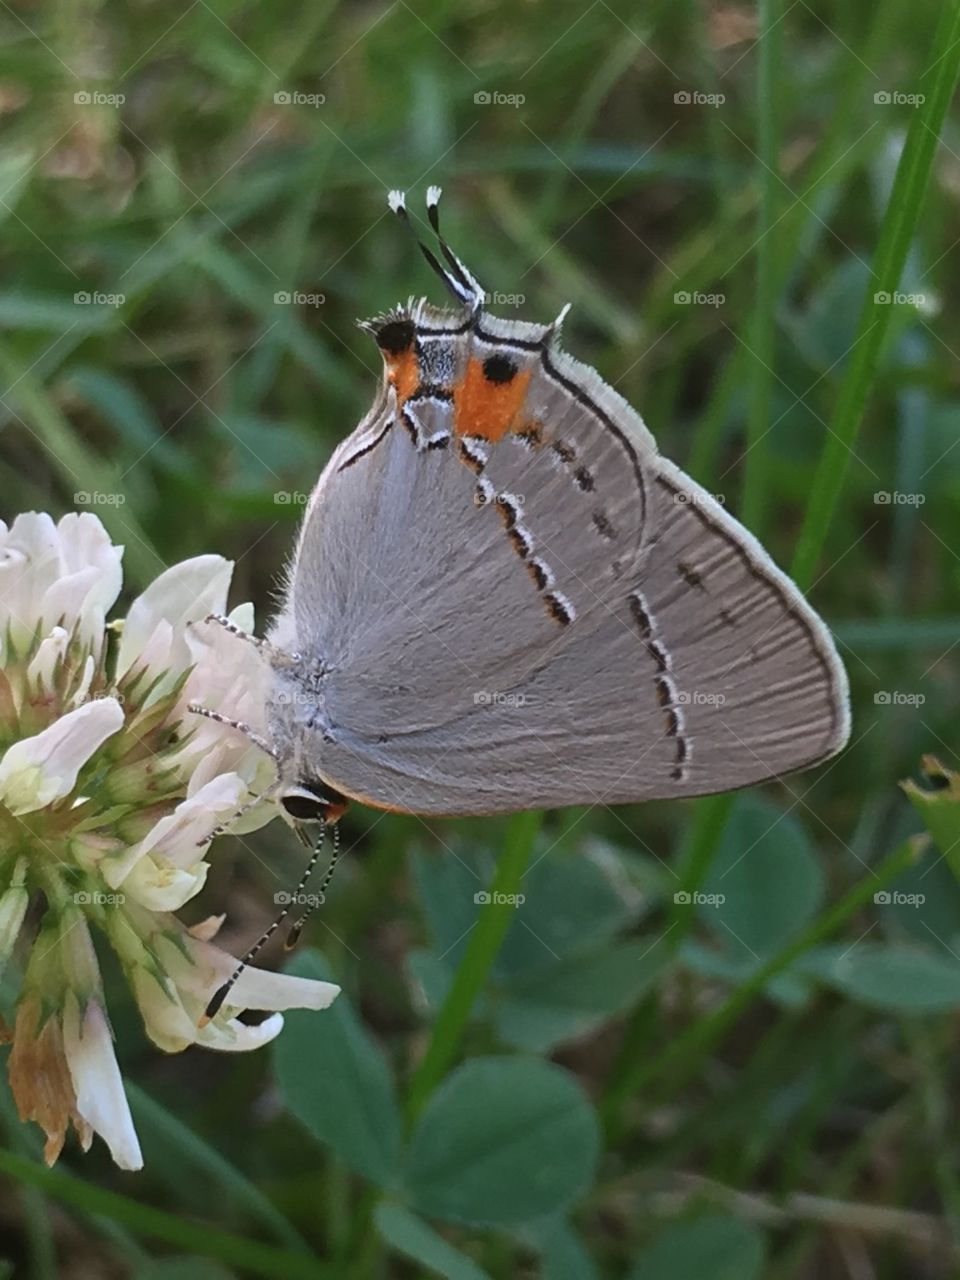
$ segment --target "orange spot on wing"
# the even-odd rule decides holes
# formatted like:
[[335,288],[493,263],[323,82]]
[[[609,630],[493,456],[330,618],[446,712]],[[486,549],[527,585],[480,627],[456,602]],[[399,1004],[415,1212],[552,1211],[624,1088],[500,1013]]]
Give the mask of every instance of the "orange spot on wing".
[[417,355],[412,345],[409,349],[396,355],[385,354],[389,382],[395,387],[399,407],[416,392],[420,379]]
[[499,440],[512,429],[524,402],[532,374],[531,369],[516,373],[509,381],[499,383],[490,381],[483,371],[483,362],[478,359],[470,359],[463,379],[454,387],[455,431],[460,435],[472,435],[494,442]]

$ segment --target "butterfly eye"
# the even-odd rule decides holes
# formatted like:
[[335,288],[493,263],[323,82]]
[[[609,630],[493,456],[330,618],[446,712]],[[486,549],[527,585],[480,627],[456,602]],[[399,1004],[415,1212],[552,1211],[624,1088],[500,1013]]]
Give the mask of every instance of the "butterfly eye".
[[319,821],[325,818],[328,806],[326,798],[304,786],[296,786],[288,789],[280,798],[280,803],[288,815],[298,821]]

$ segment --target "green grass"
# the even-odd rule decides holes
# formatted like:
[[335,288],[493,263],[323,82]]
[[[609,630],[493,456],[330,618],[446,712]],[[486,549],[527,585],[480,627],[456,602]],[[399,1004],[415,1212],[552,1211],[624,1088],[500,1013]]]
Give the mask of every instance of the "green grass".
[[[236,559],[235,600],[253,599],[263,619],[307,493],[331,449],[367,409],[379,376],[377,352],[352,323],[436,283],[386,211],[386,189],[442,183],[447,234],[491,290],[525,297],[500,313],[546,319],[571,302],[564,340],[641,410],[662,447],[758,533],[835,629],[852,680],[853,745],[836,763],[742,797],[434,824],[354,808],[343,822],[349,854],[299,963],[335,974],[345,993],[328,1014],[293,1016],[274,1054],[164,1058],[147,1046],[124,988],[108,973],[111,1014],[147,1161],[136,1178],[72,1147],[51,1174],[1,1092],[0,1204],[9,1228],[0,1255],[31,1280],[71,1274],[308,1275],[681,1279],[728,1266],[736,1280],[954,1275],[958,1263],[955,1016],[960,1006],[960,890],[954,877],[955,798],[913,806],[897,785],[928,752],[956,765],[960,559],[960,323],[951,293],[960,236],[954,94],[960,57],[960,3],[701,6],[402,3],[361,6],[326,4],[7,8],[0,12],[0,257],[0,511],[94,509],[124,546],[127,599],[165,564],[208,550]],[[269,918],[274,867],[294,878],[301,850],[272,828],[220,846],[196,916],[227,910],[227,943],[241,949]],[[523,907],[473,905],[478,888],[527,895]],[[279,92],[325,95],[322,106],[275,103]],[[524,96],[519,106],[473,101],[479,90]],[[123,105],[75,103],[79,92],[125,95]],[[78,292],[124,295],[118,305],[75,303]],[[680,894],[727,894],[721,906],[684,904]],[[679,293],[724,296],[720,306],[678,303]],[[923,294],[920,304],[875,302],[879,293]],[[674,101],[691,91],[724,98],[718,106]],[[323,302],[277,303],[294,290]]]

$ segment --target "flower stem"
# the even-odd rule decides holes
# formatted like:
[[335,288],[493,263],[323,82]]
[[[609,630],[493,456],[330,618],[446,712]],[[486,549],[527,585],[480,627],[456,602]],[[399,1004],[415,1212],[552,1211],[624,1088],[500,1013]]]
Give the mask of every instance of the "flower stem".
[[529,866],[542,820],[540,812],[516,814],[510,821],[490,893],[491,900],[479,912],[448,994],[437,1018],[425,1053],[411,1081],[406,1104],[407,1125],[411,1128],[454,1057],[476,1001],[487,979],[516,910],[508,898],[519,891],[521,882]]

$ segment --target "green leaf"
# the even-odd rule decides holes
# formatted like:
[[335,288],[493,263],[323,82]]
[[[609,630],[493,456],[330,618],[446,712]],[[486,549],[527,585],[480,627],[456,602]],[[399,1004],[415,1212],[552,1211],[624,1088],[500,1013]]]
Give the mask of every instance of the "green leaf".
[[960,886],[948,862],[930,843],[926,841],[926,856],[907,869],[887,890],[875,895],[874,904],[877,915],[886,927],[895,926],[900,932],[908,934],[926,947],[932,946],[936,938],[948,942],[960,934]]
[[559,1211],[592,1181],[600,1143],[596,1115],[575,1077],[555,1065],[527,1058],[488,1057],[473,1059],[454,1071],[438,1088],[425,1107],[411,1141],[406,1180],[413,1202],[423,1213],[443,1219],[490,1225],[519,1223]]
[[805,309],[800,315],[787,321],[786,328],[802,356],[818,372],[827,373],[840,361],[849,348],[859,315],[860,301],[869,278],[869,270],[860,259],[851,256],[827,274],[809,300]]
[[556,1045],[587,1034],[628,1007],[652,985],[669,957],[665,948],[656,946],[650,939],[608,947],[589,956],[568,958],[526,979],[521,978],[506,987],[502,998],[496,1004],[496,1022],[501,1039],[515,1047],[536,1052],[546,1052]]
[[703,888],[707,900],[700,905],[701,915],[731,955],[759,959],[778,950],[815,915],[824,895],[824,876],[800,823],[771,804],[754,797],[738,799]]
[[539,859],[524,878],[522,888],[525,899],[506,938],[496,971],[499,976],[526,975],[537,968],[550,968],[558,957],[572,956],[595,947],[628,924],[636,916],[639,902],[631,904],[614,878],[612,870],[590,851],[579,846],[566,850],[556,850]]
[[825,946],[816,949],[801,961],[801,969],[863,1004],[880,1010],[907,1013],[934,1013],[960,1008],[960,964],[945,950],[941,953],[904,945],[889,945],[864,941],[858,944]]
[[488,1275],[469,1258],[451,1245],[424,1221],[400,1205],[382,1203],[376,1208],[375,1221],[380,1235],[387,1244],[400,1253],[448,1280],[489,1280]]
[[[636,915],[636,908],[627,903],[598,859],[579,850],[566,853],[554,853],[540,860],[522,880],[523,903],[518,907],[494,969],[501,979],[517,973],[526,974],[536,968],[549,968],[555,959],[595,944],[613,935]],[[489,888],[493,864],[488,854],[458,846],[456,858],[445,854],[418,854],[414,864],[420,898],[423,903],[437,953],[444,954],[451,965],[457,963],[472,926],[484,908],[474,900],[476,894]]]
[[517,1232],[517,1238],[541,1254],[542,1280],[597,1280],[598,1271],[582,1240],[566,1220],[562,1218],[550,1218],[530,1225]]
[[629,1280],[719,1280],[758,1280],[762,1273],[766,1249],[764,1236],[758,1229],[721,1213],[710,1213],[691,1220],[679,1222],[662,1231],[636,1258]]
[[[407,956],[407,963],[411,978],[419,989],[416,994],[417,1001],[428,1011],[434,1012],[442,1005],[448,994],[453,977],[453,972],[446,962],[429,950],[424,948],[410,951]],[[483,997],[477,1004],[483,1004]]]
[[[351,1168],[386,1187],[396,1180],[400,1150],[400,1121],[390,1070],[380,1049],[357,1018],[347,996],[342,992],[329,1009],[320,1013],[296,1010],[285,1015],[287,1025],[275,1044],[274,1057],[280,1090],[290,1110],[315,1137],[329,1146]],[[317,952],[305,952],[290,969],[304,977],[330,980],[327,966]]]
[[455,965],[466,944],[466,937],[479,915],[474,895],[486,887],[485,871],[481,875],[479,855],[462,848],[457,844],[454,857],[444,850],[425,852],[417,850],[412,858],[418,900],[422,905],[436,954],[444,955],[451,965]]

